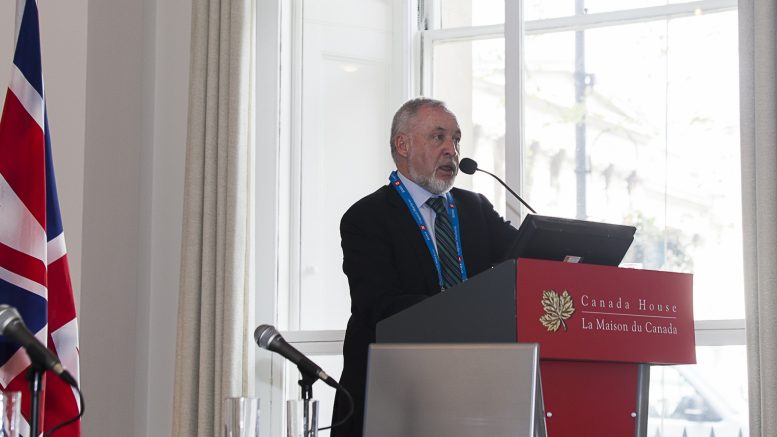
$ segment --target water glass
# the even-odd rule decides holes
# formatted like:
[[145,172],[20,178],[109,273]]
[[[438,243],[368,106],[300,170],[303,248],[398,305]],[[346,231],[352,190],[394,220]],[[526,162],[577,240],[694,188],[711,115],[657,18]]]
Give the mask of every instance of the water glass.
[[297,400],[287,400],[287,437],[318,437],[318,424],[319,402],[316,400],[305,400],[297,399]]
[[259,424],[260,402],[258,398],[252,397],[232,397],[223,399],[223,408],[224,437],[259,437]]
[[21,393],[16,391],[7,391],[5,392],[0,392],[0,411],[2,411],[2,416],[0,426],[0,437],[18,437],[21,411]]

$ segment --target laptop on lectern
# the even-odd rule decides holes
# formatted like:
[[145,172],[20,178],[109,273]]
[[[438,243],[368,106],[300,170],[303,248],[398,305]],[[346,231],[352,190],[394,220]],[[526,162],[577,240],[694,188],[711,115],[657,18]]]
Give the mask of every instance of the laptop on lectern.
[[620,225],[529,214],[524,219],[518,230],[518,237],[507,254],[509,258],[528,258],[579,263],[618,266],[621,262],[633,241],[636,230],[634,226]]
[[545,422],[539,372],[539,358],[538,345],[533,343],[475,344],[448,343],[444,344],[371,344],[369,354],[364,429],[364,437],[467,437],[478,436],[501,437],[546,437]]

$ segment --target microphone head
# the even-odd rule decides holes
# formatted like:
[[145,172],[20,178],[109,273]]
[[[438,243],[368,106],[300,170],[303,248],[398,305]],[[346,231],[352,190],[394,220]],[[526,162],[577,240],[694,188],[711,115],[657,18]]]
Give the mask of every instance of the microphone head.
[[16,308],[6,304],[2,304],[4,305],[0,305],[0,335],[4,335],[5,330],[12,322],[17,321],[21,321],[21,317]]
[[279,335],[279,332],[271,325],[267,325],[263,324],[256,328],[254,335],[255,340],[258,345],[262,348],[267,349],[275,337]]
[[469,158],[460,159],[459,168],[462,172],[470,175],[474,174],[478,167],[476,161]]

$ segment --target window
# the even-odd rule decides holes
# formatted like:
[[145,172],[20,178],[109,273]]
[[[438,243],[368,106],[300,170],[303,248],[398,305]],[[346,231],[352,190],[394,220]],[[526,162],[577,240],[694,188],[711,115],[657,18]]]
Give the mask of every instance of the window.
[[[526,0],[522,9],[495,19],[497,6],[466,0],[443,0],[428,3],[421,81],[427,94],[446,100],[463,120],[463,155],[473,157],[480,165],[512,180],[524,197],[541,214],[636,225],[637,237],[624,261],[642,268],[693,273],[698,366],[652,367],[650,435],[727,435],[747,434],[746,359],[744,348],[744,325],[739,148],[737,24],[736,3],[589,0],[546,2]],[[456,182],[483,192],[516,222],[520,212],[487,177],[462,177]],[[522,14],[526,19],[522,42],[504,38]],[[510,85],[521,84],[521,106],[508,101]],[[716,381],[727,379],[733,385],[723,390]],[[520,63],[509,55],[519,50]]]
[[[394,110],[408,97],[421,94],[444,99],[458,116],[463,132],[462,153],[505,179],[541,214],[637,225],[639,234],[625,261],[643,268],[693,273],[699,366],[652,369],[651,435],[672,435],[679,425],[689,436],[712,429],[722,437],[747,413],[746,389],[739,159],[737,29],[736,1],[616,0],[511,1],[497,0],[427,0],[418,2],[369,0],[292,0],[284,12],[281,67],[283,130],[279,174],[278,288],[276,309],[278,328],[304,352],[309,353],[332,375],[339,376],[341,339],[349,313],[348,285],[340,266],[339,219],[350,204],[385,183],[392,166],[388,149],[388,124]],[[456,185],[484,193],[504,215],[519,224],[522,210],[490,177],[460,175]],[[293,371],[276,372],[272,403],[299,395]],[[316,385],[315,397],[321,400],[321,425],[329,425],[332,392]],[[272,436],[281,434],[281,412],[273,409]],[[708,381],[724,373],[732,384],[724,390]],[[732,405],[720,406],[720,396]]]
[[[275,323],[286,339],[304,353],[313,355],[316,362],[335,378],[339,378],[342,366],[342,337],[350,312],[349,288],[342,270],[339,228],[340,219],[350,205],[387,182],[393,164],[390,157],[388,120],[407,95],[405,65],[409,58],[401,32],[410,22],[397,23],[405,8],[404,3],[379,0],[294,0],[281,3],[280,59],[281,109],[277,211],[257,211],[257,215],[274,214],[278,215],[277,259],[267,261],[277,263],[277,286],[264,299],[260,296],[257,305],[275,305]],[[268,420],[263,425],[263,434],[283,435],[283,400],[299,398],[296,369],[273,356],[272,364],[259,369],[263,390]],[[320,427],[330,424],[334,391],[323,384],[315,384],[313,396],[321,402]],[[264,208],[267,202],[256,202]]]
[[300,16],[294,25],[301,26],[301,42],[296,59],[300,69],[299,82],[294,83],[295,103],[299,105],[299,118],[292,121],[298,135],[292,146],[292,212],[293,222],[290,273],[293,300],[290,304],[289,327],[302,330],[343,329],[350,314],[350,305],[347,281],[342,272],[339,229],[340,218],[350,205],[367,194],[369,188],[382,186],[389,175],[385,169],[392,166],[388,148],[388,129],[386,120],[390,120],[396,100],[392,95],[393,54],[392,11],[389,2],[374,0],[344,0],[333,2],[304,0],[296,2]]

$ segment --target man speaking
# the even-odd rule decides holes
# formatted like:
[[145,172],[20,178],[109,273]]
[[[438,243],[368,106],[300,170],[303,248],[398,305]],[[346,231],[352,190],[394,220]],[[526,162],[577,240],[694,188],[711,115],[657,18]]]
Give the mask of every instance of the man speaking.
[[[393,118],[390,139],[391,153],[397,169],[389,175],[389,183],[354,204],[343,216],[340,227],[343,253],[343,269],[348,278],[351,298],[351,311],[344,342],[344,368],[340,382],[353,395],[355,412],[350,420],[332,431],[332,437],[357,437],[362,435],[368,346],[375,341],[375,327],[378,322],[431,296],[455,285],[507,259],[507,251],[517,236],[517,230],[499,216],[489,201],[482,195],[452,187],[458,171],[461,132],[456,117],[441,101],[425,98],[416,98],[402,105]],[[338,394],[335,403],[333,423],[347,415],[348,401]]]

